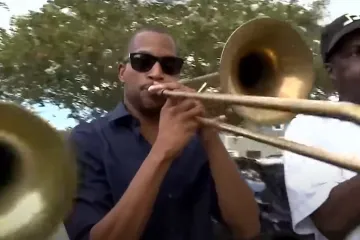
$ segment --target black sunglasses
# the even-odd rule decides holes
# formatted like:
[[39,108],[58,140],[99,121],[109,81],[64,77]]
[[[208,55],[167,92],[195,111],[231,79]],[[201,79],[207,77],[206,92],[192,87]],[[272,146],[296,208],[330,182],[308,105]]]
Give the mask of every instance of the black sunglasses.
[[143,53],[139,52],[141,53],[130,53],[129,56],[130,63],[132,68],[137,71],[140,72],[147,72],[151,70],[157,61],[158,62],[159,62],[163,72],[168,75],[178,75],[180,72],[182,68],[184,61],[184,60],[178,57],[171,56],[157,57],[147,53]]

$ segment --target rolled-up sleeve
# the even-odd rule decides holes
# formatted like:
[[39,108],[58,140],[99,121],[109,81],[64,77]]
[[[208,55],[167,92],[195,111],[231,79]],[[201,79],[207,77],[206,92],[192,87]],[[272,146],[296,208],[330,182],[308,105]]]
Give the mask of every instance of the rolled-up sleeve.
[[73,145],[76,155],[78,166],[78,191],[74,201],[72,212],[65,222],[66,229],[71,240],[88,240],[91,228],[98,222],[111,210],[112,202],[110,188],[106,178],[105,168],[101,159],[99,149],[102,147],[97,136],[90,123],[85,123],[74,128],[69,138],[70,144]]

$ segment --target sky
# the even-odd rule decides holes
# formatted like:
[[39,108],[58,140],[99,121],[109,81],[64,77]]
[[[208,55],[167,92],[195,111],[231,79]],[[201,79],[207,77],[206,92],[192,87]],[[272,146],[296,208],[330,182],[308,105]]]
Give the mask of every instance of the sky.
[[[38,10],[47,0],[2,0],[7,4],[11,11],[0,9],[0,27],[8,28],[10,24],[10,20],[11,16],[18,15],[26,14],[30,10]],[[36,110],[40,116],[50,121],[50,123],[59,129],[63,129],[67,127],[72,127],[77,123],[72,119],[67,118],[69,111],[62,109],[49,105],[42,108],[36,108]],[[328,22],[345,13],[356,14],[360,13],[360,0],[330,0],[330,4],[328,8],[328,16],[324,19],[324,23],[328,23]],[[308,4],[312,0],[300,0],[300,2],[304,4]]]

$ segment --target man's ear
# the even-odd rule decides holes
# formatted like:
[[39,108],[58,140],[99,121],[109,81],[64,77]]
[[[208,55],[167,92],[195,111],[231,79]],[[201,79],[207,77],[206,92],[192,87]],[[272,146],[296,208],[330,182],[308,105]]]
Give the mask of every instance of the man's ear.
[[118,79],[121,80],[119,81],[123,83],[124,82],[123,77],[125,71],[126,65],[127,64],[120,63],[118,67]]
[[325,63],[324,66],[328,74],[330,79],[333,80],[335,79],[333,65],[330,61],[329,63]]

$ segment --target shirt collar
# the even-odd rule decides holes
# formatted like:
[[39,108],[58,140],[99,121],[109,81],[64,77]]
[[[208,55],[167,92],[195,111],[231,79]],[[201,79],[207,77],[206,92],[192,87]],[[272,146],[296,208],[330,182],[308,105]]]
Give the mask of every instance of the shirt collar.
[[125,104],[121,102],[122,103],[119,103],[115,109],[108,114],[108,118],[110,122],[115,122],[127,119],[129,119],[129,117],[133,117],[131,115],[126,108]]

